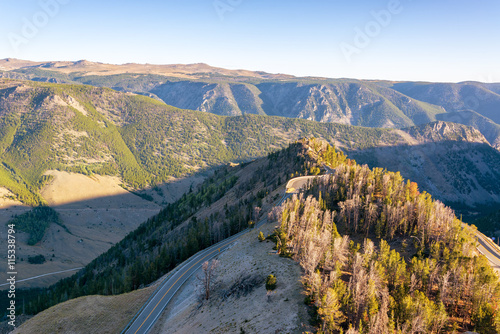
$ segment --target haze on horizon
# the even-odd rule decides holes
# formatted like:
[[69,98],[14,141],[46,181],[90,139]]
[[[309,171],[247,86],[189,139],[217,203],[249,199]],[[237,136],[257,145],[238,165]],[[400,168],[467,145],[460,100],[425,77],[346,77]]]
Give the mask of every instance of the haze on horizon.
[[0,10],[8,14],[0,23],[0,58],[14,58],[37,61],[87,60],[115,64],[133,63],[174,64],[202,63],[229,69],[243,69],[295,75],[341,78],[454,82],[467,81],[500,82],[500,69],[497,64],[500,57],[500,44],[494,42],[495,32],[500,32],[500,3],[493,0],[482,1],[481,5],[465,0],[422,1],[402,0],[361,0],[353,2],[319,0],[312,3],[296,0],[280,0],[270,3],[260,0],[187,0],[182,2],[152,0],[139,3],[132,0],[100,2],[93,0],[82,2],[71,0],[33,0],[21,2],[13,1],[0,3]]

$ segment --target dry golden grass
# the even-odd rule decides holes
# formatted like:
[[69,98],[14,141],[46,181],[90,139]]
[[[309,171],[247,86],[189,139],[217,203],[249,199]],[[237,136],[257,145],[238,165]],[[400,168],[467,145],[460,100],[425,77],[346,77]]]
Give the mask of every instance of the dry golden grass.
[[131,63],[118,65],[116,64],[109,64],[87,61],[84,60],[75,62],[69,61],[37,62],[14,59],[2,59],[0,62],[0,70],[4,70],[8,71],[22,68],[31,67],[49,68],[50,70],[68,74],[75,72],[83,72],[87,75],[110,75],[127,73],[142,74],[154,74],[182,78],[197,78],[206,73],[218,74],[228,76],[242,76],[262,78],[273,78],[277,79],[284,78],[290,78],[290,75],[278,74],[270,74],[240,69],[232,70],[215,67],[200,63],[196,64],[175,64],[169,65],[139,64]]
[[147,288],[116,296],[90,296],[82,297],[64,302],[44,311],[22,324],[14,333],[37,333],[41,334],[50,333],[83,333],[87,334],[98,333],[120,333],[128,323],[146,301],[154,290],[156,286],[152,286]]

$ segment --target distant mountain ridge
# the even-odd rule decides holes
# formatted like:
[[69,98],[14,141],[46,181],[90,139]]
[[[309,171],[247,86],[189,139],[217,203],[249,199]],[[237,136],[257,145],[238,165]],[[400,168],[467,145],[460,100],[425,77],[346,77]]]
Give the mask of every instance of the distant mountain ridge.
[[[242,162],[262,156],[300,138],[307,137],[323,138],[356,158],[362,163],[393,169],[394,163],[405,156],[423,156],[410,163],[397,166],[404,176],[411,177],[429,190],[433,190],[441,200],[465,203],[470,205],[498,203],[500,180],[497,167],[500,163],[500,153],[489,146],[487,141],[479,131],[466,126],[438,121],[404,129],[385,129],[361,127],[334,123],[321,123],[299,119],[253,115],[225,117],[197,111],[178,109],[139,95],[121,93],[110,89],[79,85],[66,85],[2,79],[0,85],[0,183],[26,203],[35,204],[43,202],[37,193],[48,177],[44,175],[47,170],[56,169],[90,175],[94,174],[117,175],[131,188],[139,189],[164,183],[172,177],[178,177],[230,162]],[[467,152],[467,150],[481,152],[481,155],[463,155],[460,165],[454,152]],[[426,170],[426,158],[437,168]],[[412,163],[419,163],[418,173],[412,172]],[[400,149],[406,150],[403,157]],[[471,196],[477,190],[478,196]]]
[[293,82],[264,82],[255,84],[229,83],[206,83],[180,81],[182,82],[168,82],[152,90],[153,93],[168,104],[223,115],[262,114],[306,119],[310,120],[373,127],[381,127],[400,128],[437,120],[434,115],[444,111],[440,108],[417,101],[413,101],[399,93],[385,88],[354,81],[325,83]]
[[406,95],[432,104],[441,106],[449,112],[459,112],[465,110],[473,110],[496,123],[500,124],[500,96],[498,92],[498,84],[488,84],[476,82],[467,82],[454,84],[432,83],[417,83],[408,82],[404,83],[395,83],[392,88]]
[[107,87],[124,92],[131,92],[148,96],[178,108],[196,110],[221,115],[235,116],[249,114],[279,116],[370,127],[403,128],[433,122],[437,120],[450,121],[474,127],[482,132],[492,146],[500,151],[500,84],[475,82],[447,83],[399,82],[366,80],[315,78],[302,78],[281,74],[273,74],[256,71],[221,69],[204,64],[174,65],[128,64],[114,65],[86,61],[66,62],[32,62],[14,59],[0,60],[0,77],[58,83],[86,84],[101,87]]
[[275,79],[294,78],[291,75],[266,73],[262,71],[234,70],[230,70],[211,66],[203,63],[189,64],[177,64],[165,65],[129,63],[120,65],[102,63],[84,60],[74,61],[60,61],[38,62],[22,60],[12,58],[0,59],[0,70],[4,70],[9,71],[14,70],[39,69],[50,70],[67,74],[84,71],[85,75],[99,75],[104,76],[123,73],[152,74],[183,78],[198,78],[210,75],[233,76],[242,76],[267,79]]

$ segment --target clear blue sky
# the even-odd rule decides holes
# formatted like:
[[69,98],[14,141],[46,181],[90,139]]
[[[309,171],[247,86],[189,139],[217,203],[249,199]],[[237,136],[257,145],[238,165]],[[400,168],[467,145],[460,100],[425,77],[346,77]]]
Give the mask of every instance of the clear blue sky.
[[[372,0],[177,0],[110,1],[80,0],[0,0],[0,11],[3,15],[0,21],[0,59],[9,57],[32,60],[76,60],[83,59],[117,64],[130,62],[163,64],[204,62],[210,65],[234,69],[239,68],[303,76],[344,77],[366,79],[449,81],[453,82],[471,80],[500,82],[500,44],[498,37],[500,30],[500,0],[401,0],[398,5],[393,5],[393,13],[376,24],[372,12],[388,11],[395,0],[386,1]],[[51,3],[62,2],[57,10],[43,9],[42,3]],[[368,38],[359,37],[357,31],[370,32]],[[31,24],[38,25],[36,33],[27,28]]]

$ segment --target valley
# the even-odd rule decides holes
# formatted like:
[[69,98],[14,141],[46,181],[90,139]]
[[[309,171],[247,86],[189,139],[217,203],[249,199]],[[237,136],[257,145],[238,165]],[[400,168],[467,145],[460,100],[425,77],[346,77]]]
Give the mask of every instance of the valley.
[[[298,198],[296,194],[292,199],[287,201],[278,211],[273,210],[269,217],[269,222],[264,224],[261,228],[259,227],[253,230],[240,239],[231,247],[220,256],[220,260],[222,264],[221,275],[217,285],[216,294],[211,300],[206,303],[202,303],[194,297],[193,290],[196,283],[196,278],[189,279],[187,284],[175,298],[173,304],[175,308],[169,307],[153,330],[153,332],[160,332],[166,328],[175,328],[175,332],[182,333],[191,331],[201,327],[205,331],[213,330],[218,331],[236,331],[242,328],[251,332],[256,332],[270,330],[270,328],[275,328],[281,324],[287,323],[289,327],[285,327],[287,331],[295,332],[299,332],[308,326],[307,323],[311,321],[306,319],[311,316],[311,310],[306,307],[302,301],[303,298],[298,290],[293,290],[299,287],[292,282],[298,282],[300,274],[303,280],[310,279],[308,275],[312,274],[307,268],[307,264],[310,258],[300,258],[300,264],[305,269],[305,273],[293,264],[286,254],[292,250],[297,241],[303,238],[299,235],[298,239],[292,238],[290,241],[282,241],[282,243],[276,243],[277,252],[286,258],[281,258],[276,254],[267,246],[269,241],[262,243],[257,240],[257,230],[264,230],[266,236],[272,233],[277,236],[269,240],[276,240],[276,237],[286,240],[286,233],[284,234],[279,230],[273,230],[280,226],[272,223],[277,219],[282,222],[281,229],[285,228],[287,223],[289,227],[293,225],[293,219],[299,219],[302,213],[298,212],[298,215],[288,215],[288,208],[301,207],[292,203],[298,203],[298,201],[305,201],[302,193]],[[324,181],[313,182],[312,187],[308,192],[317,193],[318,189],[324,189],[319,191],[319,202],[315,202],[315,200],[303,202],[306,207],[305,210],[311,205],[321,205],[323,197],[326,205],[332,205],[327,203],[336,203],[337,200],[333,200],[335,191],[324,191],[328,184],[328,179],[334,180],[337,178],[337,184],[342,186],[343,182],[354,182],[348,181],[348,177],[344,176],[346,170],[350,168],[357,171],[356,177],[367,177],[362,175],[366,174],[366,167],[356,166],[354,162],[348,159],[341,153],[337,153],[327,146],[323,143],[312,140],[310,141],[303,141],[278,154],[274,154],[265,159],[261,159],[250,164],[243,169],[237,172],[236,175],[243,176],[250,176],[255,173],[260,174],[261,170],[259,167],[264,165],[268,162],[273,161],[282,165],[285,159],[290,159],[294,160],[294,155],[298,153],[297,157],[301,157],[301,162],[295,165],[305,173],[309,170],[309,166],[313,170],[322,163],[326,163],[329,167],[333,168],[333,175],[327,175],[319,179]],[[241,276],[245,274],[265,276],[267,272],[275,273],[279,278],[279,287],[274,296],[266,297],[262,286],[257,285],[255,289],[250,290],[249,295],[238,295],[232,296],[227,299],[224,295],[223,291],[229,291],[225,289],[231,289],[231,285],[237,283]],[[448,238],[454,233],[451,225],[446,228],[442,228],[437,225],[442,224],[453,224],[446,216],[450,211],[438,202],[434,202],[434,207],[430,212],[432,213],[427,213],[430,225],[436,232],[423,234],[425,239],[424,240],[430,239],[424,243],[435,246],[429,246],[429,250],[434,261],[435,256],[443,257],[443,261],[449,261],[448,256],[454,257],[457,255],[447,255],[446,251],[436,253],[435,244],[431,242],[435,237],[438,241],[441,237],[435,235],[442,232],[443,238]],[[415,252],[424,251],[423,245],[416,243],[410,243],[411,238],[406,237],[404,230],[409,231],[407,229],[399,230],[399,228],[391,227],[391,220],[394,224],[395,220],[389,215],[383,221],[387,220],[382,231],[375,227],[374,230],[376,234],[384,233],[386,238],[390,241],[391,248],[395,246],[398,251],[401,251],[404,256],[408,256]],[[356,205],[355,196],[351,201],[355,201],[351,204],[349,198],[346,202],[338,204],[342,211],[329,217],[337,222],[338,228],[340,233],[347,233],[344,237],[345,239],[349,233],[355,242],[359,242],[357,248],[348,252],[356,252],[360,248],[360,244],[363,240],[363,236],[358,236],[353,232],[356,228],[356,216],[355,212],[351,213],[343,213],[347,205]],[[403,186],[395,186],[398,183],[394,183],[394,186],[387,185],[382,187],[389,187],[380,189],[380,186],[369,187],[367,191],[372,191],[376,190],[386,194],[385,196],[393,196],[386,193],[384,189],[389,189],[399,196],[403,196],[402,187],[410,188],[410,193],[405,195],[415,201],[415,205],[429,205],[429,200],[426,194],[420,194],[417,189],[409,183]],[[193,221],[197,221],[202,217],[208,214],[213,215],[221,212],[234,198],[233,190],[231,190],[224,196],[209,206],[200,210],[191,221],[190,225],[192,225]],[[58,317],[61,311],[68,307],[70,302],[73,305],[76,300],[61,304],[47,311],[43,312],[38,316],[27,322],[24,328],[30,328],[30,326],[36,326],[37,321],[48,321],[43,319],[51,319],[50,313],[54,317]],[[264,197],[261,206],[263,212],[271,212],[273,198],[275,200],[280,197],[279,195],[284,193],[285,188],[273,186],[275,190]],[[291,307],[293,311],[285,314],[277,313],[273,313],[274,319],[283,319],[278,321],[266,321],[265,318],[252,316],[252,314],[271,314],[265,309],[269,307],[281,309]],[[375,169],[371,172],[379,182],[400,182],[397,180],[402,180],[398,173],[387,173],[382,177],[375,176],[379,173],[386,173],[379,169]],[[383,212],[394,210],[407,210],[402,206],[392,207],[390,202],[383,202],[380,200],[375,200],[376,205],[383,205],[390,209],[384,209]],[[414,255],[412,260],[407,259],[407,264],[413,270],[417,270],[419,261],[423,260],[419,255]],[[473,256],[470,258],[475,258],[474,251],[468,246],[464,246],[465,248],[460,252],[464,252],[462,256]],[[61,322],[62,330],[71,326],[75,330],[79,331],[81,327],[75,327],[75,322],[66,322]],[[364,228],[370,229],[370,222],[366,223],[366,219],[370,219],[374,224],[377,219],[367,218],[368,212],[366,208],[363,213],[365,222]],[[440,321],[438,326],[451,328],[452,322],[443,322],[443,320],[428,320],[431,321]],[[119,297],[113,297],[107,300],[104,305],[113,305],[112,303],[117,302]],[[348,193],[339,190],[336,196],[353,196],[352,190]],[[368,256],[370,247],[365,240],[364,243],[364,257]],[[235,184],[233,189],[242,189],[243,181],[242,179]],[[418,213],[414,218],[409,218],[408,224],[415,219],[415,225],[421,219]],[[473,241],[468,239],[469,227],[462,232],[468,243]],[[428,283],[423,283],[424,285],[419,288],[425,291],[431,291],[426,289],[432,289],[431,285],[425,285]],[[262,300],[264,301],[255,305],[244,301],[249,300]],[[440,266],[436,266],[436,262],[431,262],[429,265],[434,266],[435,270],[441,270]],[[339,256],[339,259],[343,259],[341,253],[333,253],[333,256]],[[323,239],[317,239],[314,243],[310,243],[309,246],[319,243]],[[449,239],[451,243],[452,247],[457,247],[457,244],[454,244],[454,239]],[[144,226],[144,236],[148,235],[148,228]],[[347,243],[343,246],[336,245],[335,247],[346,247],[345,251],[347,256]],[[289,255],[299,261],[294,254],[301,254],[299,253],[292,253]],[[100,314],[105,317],[114,317],[113,313],[106,315]],[[323,224],[329,223],[329,218],[324,218]],[[442,220],[435,220],[439,215],[443,215]],[[332,231],[332,236],[337,232],[337,226]],[[380,252],[384,249],[383,245],[384,241],[382,239]],[[449,267],[443,266],[442,270],[450,270]],[[447,305],[451,305],[451,299],[447,299]],[[233,268],[235,263],[239,263],[236,270]],[[315,213],[308,217],[315,217],[314,215],[319,214],[316,210]],[[191,321],[185,322],[186,317],[190,317]],[[84,327],[85,322],[77,321]],[[264,177],[264,185],[269,181]],[[152,251],[154,254],[154,250],[148,249],[146,254]],[[446,298],[458,298],[451,295]],[[439,310],[440,314],[444,311],[441,307]],[[282,317],[293,317],[287,320]],[[433,301],[427,301],[431,306]],[[461,326],[467,326],[464,321]],[[281,215],[288,217],[281,219]],[[256,248],[256,250],[249,251],[252,248]],[[481,267],[485,265],[478,262]],[[297,189],[300,186],[292,186]],[[82,303],[86,299],[80,299]],[[221,319],[227,319],[227,321],[221,321]],[[299,166],[308,167],[303,169]],[[456,218],[454,223],[459,222]],[[398,236],[393,237],[395,232]],[[132,249],[127,247],[121,249]],[[431,276],[429,279],[436,279]],[[95,297],[84,297],[87,298],[97,298]],[[456,280],[458,276],[453,276]],[[120,330],[118,328],[111,331]],[[444,243],[449,241],[440,241]],[[319,244],[315,246],[313,247],[319,247]],[[76,308],[81,306],[72,306]],[[411,210],[407,213],[411,214]],[[349,217],[347,221],[345,217]],[[351,219],[355,220],[351,223]],[[327,234],[331,234],[329,230]],[[391,257],[394,252],[392,250]],[[305,285],[306,289],[309,285]],[[377,224],[380,224],[380,219]],[[315,226],[313,225],[305,225],[308,226]],[[290,244],[290,247],[285,246]],[[279,327],[283,330],[284,327]],[[340,240],[342,238],[336,237]],[[491,275],[487,273],[484,275]],[[353,280],[355,275],[353,273]],[[485,290],[485,292],[492,290]],[[261,190],[266,188],[260,188]],[[451,275],[457,275],[453,273]],[[264,300],[267,298],[267,302]],[[383,218],[383,213],[381,213]],[[425,211],[416,211],[423,212]],[[482,271],[477,272],[481,273]],[[226,213],[227,216],[227,208]]]
[[0,51],[0,250],[0,334],[285,334],[500,334],[500,45],[491,38],[500,32],[499,0],[469,1],[245,1],[239,0],[187,1],[96,1],[42,0],[2,2]]
[[[256,221],[268,214],[290,178],[319,173],[326,158],[317,148],[329,143],[339,150],[334,155],[345,163],[385,169],[418,183],[419,191],[426,192],[448,205],[468,223],[493,212],[500,202],[500,154],[497,143],[500,132],[491,108],[496,108],[496,86],[472,83],[438,86],[395,82],[295,77],[258,72],[225,70],[201,64],[157,67],[133,64],[117,66],[88,62],[34,63],[12,60],[0,61],[0,148],[1,224],[26,219],[31,225],[19,227],[18,250],[20,280],[49,273],[62,272],[19,283],[24,308],[30,315],[46,310],[25,325],[34,327],[39,318],[48,326],[54,317],[68,318],[67,309],[82,307],[100,295],[118,297],[98,298],[103,320],[117,316],[115,305],[120,299],[129,300],[128,314],[120,317],[120,325],[138,310],[154,284],[193,254],[246,228],[250,221]],[[248,328],[252,331],[269,330],[266,321],[248,324],[240,315],[232,314],[237,321],[213,322],[204,316],[224,317],[242,302],[238,298],[213,312],[213,306],[199,305],[192,297],[181,306],[164,313],[155,331],[161,331],[171,320],[178,324],[178,332],[188,332],[194,328],[178,319],[196,313],[195,325],[218,330]],[[295,263],[283,264],[267,249],[246,260],[253,263],[259,277],[275,266],[288,273],[277,304],[294,303],[293,321],[289,331],[318,326],[310,321],[311,310],[301,304],[298,292],[301,269]],[[260,243],[246,236],[220,257],[227,269],[241,258],[234,251],[244,252]],[[465,103],[470,95],[477,96],[479,91],[488,102],[473,110]],[[50,220],[38,223],[32,218],[40,207],[52,212]],[[229,287],[249,267],[243,267],[218,283]],[[478,224],[489,237],[499,230],[493,222]],[[450,103],[427,97],[437,91],[448,93]],[[65,320],[59,323],[65,331],[79,326]],[[265,305],[252,311],[244,308],[240,312],[254,314],[265,312]],[[176,300],[193,289],[192,278]],[[266,234],[272,234],[277,225],[265,224]],[[261,286],[249,295],[261,298]],[[363,239],[352,235],[353,240],[361,244]],[[45,298],[33,299],[43,290]],[[88,324],[80,319],[75,321],[83,326]],[[125,68],[138,73],[123,73]]]

